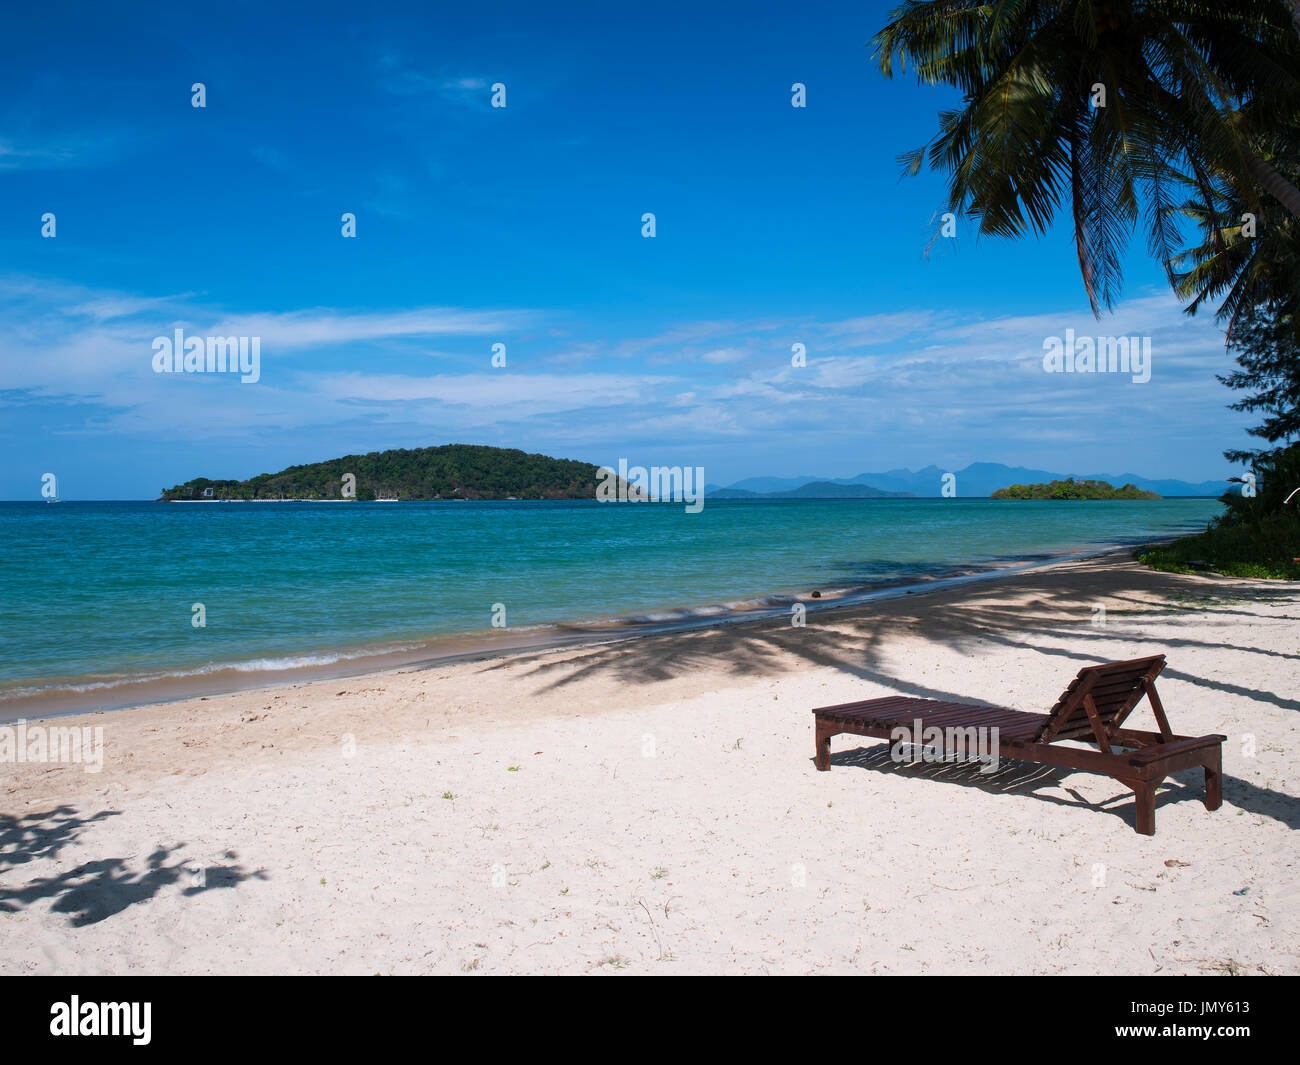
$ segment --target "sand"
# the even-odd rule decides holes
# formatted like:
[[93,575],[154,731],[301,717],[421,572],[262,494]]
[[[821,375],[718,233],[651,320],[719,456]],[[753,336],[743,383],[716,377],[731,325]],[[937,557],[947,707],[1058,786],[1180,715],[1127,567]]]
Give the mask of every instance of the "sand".
[[[104,729],[104,767],[0,763],[0,973],[1295,973],[1300,971],[1299,772],[1300,591],[1279,583],[1158,574],[1108,556],[860,607],[809,614],[806,628],[768,622],[229,694],[58,721]],[[896,692],[1045,711],[1081,665],[1162,652],[1170,659],[1159,686],[1175,732],[1227,734],[1223,808],[1206,812],[1200,771],[1177,774],[1160,796],[1154,838],[1134,833],[1132,795],[1111,779],[1007,762],[993,778],[970,766],[897,766],[874,740],[838,736],[831,773],[814,770],[811,707]],[[1132,726],[1154,727],[1144,706]]]

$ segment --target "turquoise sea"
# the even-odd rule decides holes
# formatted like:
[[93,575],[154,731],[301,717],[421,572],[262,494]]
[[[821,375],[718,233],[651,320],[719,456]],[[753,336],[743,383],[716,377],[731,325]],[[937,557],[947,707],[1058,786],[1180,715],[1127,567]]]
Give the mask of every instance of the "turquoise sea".
[[[80,692],[81,704],[121,705],[125,682],[142,678],[209,677],[213,687],[229,686],[229,677],[353,662],[378,649],[466,648],[505,636],[536,639],[618,619],[664,624],[780,605],[783,597],[818,589],[825,595],[1201,530],[1222,506],[1209,498],[1122,502],[1001,502],[979,499],[718,501],[691,515],[675,504],[570,502],[416,503],[207,503],[102,502],[0,503],[0,711],[36,697]],[[206,624],[195,627],[196,604],[201,604]],[[493,628],[494,608],[507,629]]]

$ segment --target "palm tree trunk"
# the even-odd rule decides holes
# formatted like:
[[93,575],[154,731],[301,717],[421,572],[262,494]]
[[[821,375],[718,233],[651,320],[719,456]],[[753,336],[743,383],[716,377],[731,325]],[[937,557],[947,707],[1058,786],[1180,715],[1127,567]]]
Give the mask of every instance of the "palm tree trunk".
[[[1294,216],[1300,219],[1300,191],[1263,159],[1247,149],[1243,149],[1247,167],[1260,186],[1286,208]],[[1298,8],[1300,8],[1300,0],[1288,0]]]

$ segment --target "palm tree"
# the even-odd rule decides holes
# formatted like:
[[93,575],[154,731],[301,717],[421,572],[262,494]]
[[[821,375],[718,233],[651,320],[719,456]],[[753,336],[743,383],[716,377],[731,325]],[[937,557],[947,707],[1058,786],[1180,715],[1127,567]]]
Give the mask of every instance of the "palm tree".
[[[1201,231],[1201,242],[1178,253],[1170,262],[1174,292],[1188,303],[1185,309],[1193,315],[1209,300],[1220,300],[1215,317],[1227,324],[1227,336],[1230,344],[1241,321],[1257,306],[1268,304],[1300,308],[1300,221],[1275,202],[1265,200],[1259,214],[1251,211],[1238,190],[1221,174],[1212,183],[1212,197],[1207,201],[1193,185],[1193,196],[1177,209],[1178,213],[1193,220]],[[1270,153],[1270,164],[1290,179],[1300,176],[1300,141],[1283,156]],[[1300,316],[1293,321],[1300,331]]]
[[978,219],[980,233],[1014,237],[1046,231],[1063,199],[1069,199],[1080,271],[1094,314],[1112,305],[1120,287],[1122,255],[1130,234],[1144,215],[1149,249],[1168,268],[1178,249],[1172,197],[1184,179],[1192,182],[1206,203],[1213,203],[1215,175],[1225,175],[1251,205],[1260,205],[1262,192],[1300,218],[1300,191],[1255,151],[1255,115],[1292,129],[1300,118],[1300,35],[1281,0],[991,0],[908,0],[875,39],[875,58],[887,78],[910,62],[922,83],[951,85],[963,92],[963,107],[940,113],[940,130],[928,145],[901,157],[907,171],[916,174],[925,162],[948,175],[948,210]]

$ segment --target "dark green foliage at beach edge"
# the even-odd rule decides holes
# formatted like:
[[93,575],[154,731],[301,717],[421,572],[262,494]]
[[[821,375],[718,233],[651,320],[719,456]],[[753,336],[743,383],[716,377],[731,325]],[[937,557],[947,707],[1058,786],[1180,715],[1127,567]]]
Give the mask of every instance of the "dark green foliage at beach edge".
[[1300,493],[1293,494],[1300,485],[1300,443],[1258,458],[1253,464],[1257,482],[1256,495],[1227,494],[1223,498],[1227,511],[1221,518],[1213,520],[1204,532],[1137,554],[1139,561],[1154,569],[1179,573],[1214,572],[1233,577],[1300,580],[1300,503]]
[[1293,521],[1287,525],[1279,518],[1253,529],[1242,527],[1215,528],[1139,554],[1137,559],[1152,569],[1176,573],[1214,572],[1231,577],[1300,580],[1300,565],[1292,560],[1300,555],[1300,527]]
[[1067,480],[1054,480],[1047,484],[1013,485],[993,492],[989,498],[1004,500],[1146,500],[1163,498],[1157,493],[1139,489],[1134,484],[1126,484],[1118,488],[1104,481],[1096,480]]
[[197,478],[161,492],[161,500],[341,500],[345,475],[352,474],[355,479],[355,498],[362,501],[384,498],[411,500],[595,499],[598,466],[593,464],[489,446],[456,444],[418,449],[395,449],[298,466],[240,481]]

